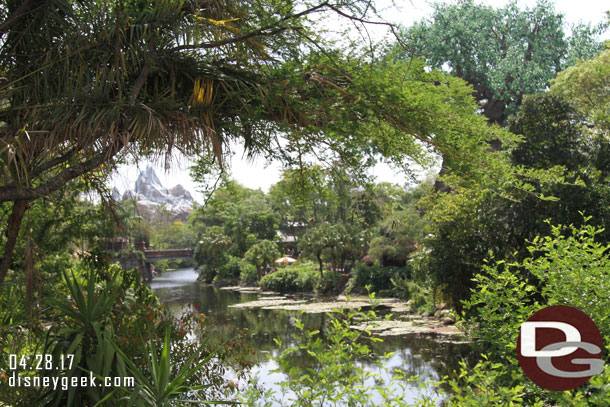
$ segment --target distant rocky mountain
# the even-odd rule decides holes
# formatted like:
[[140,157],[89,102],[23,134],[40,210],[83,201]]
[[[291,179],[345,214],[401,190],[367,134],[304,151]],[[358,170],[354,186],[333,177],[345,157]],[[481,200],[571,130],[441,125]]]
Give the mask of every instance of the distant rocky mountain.
[[135,199],[138,205],[151,209],[157,208],[159,204],[164,204],[176,217],[184,219],[191,211],[194,200],[189,191],[179,184],[169,189],[164,187],[151,166],[148,166],[144,171],[139,174],[135,184],[135,190],[127,190],[121,196],[119,191],[114,187],[112,194],[113,198],[118,201],[124,201],[130,199]]

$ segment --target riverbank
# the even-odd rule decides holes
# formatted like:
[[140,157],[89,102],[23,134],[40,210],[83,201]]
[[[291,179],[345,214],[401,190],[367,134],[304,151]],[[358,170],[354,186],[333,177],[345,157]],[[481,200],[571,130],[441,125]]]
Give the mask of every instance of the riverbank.
[[[257,299],[229,306],[230,308],[276,310],[280,310],[302,312],[306,314],[321,314],[343,309],[367,309],[375,306],[379,311],[380,318],[366,323],[352,325],[353,329],[366,331],[373,335],[382,337],[418,334],[434,336],[450,336],[457,340],[464,340],[464,332],[455,325],[455,319],[451,316],[451,312],[439,306],[434,315],[420,315],[412,312],[409,302],[405,302],[394,298],[378,298],[372,299],[362,296],[348,297],[341,295],[334,297],[317,298],[312,295],[284,295],[274,292],[264,291],[256,287],[247,287],[234,286],[220,288],[220,290],[253,294],[257,294]],[[392,315],[390,319],[384,318],[388,313]]]

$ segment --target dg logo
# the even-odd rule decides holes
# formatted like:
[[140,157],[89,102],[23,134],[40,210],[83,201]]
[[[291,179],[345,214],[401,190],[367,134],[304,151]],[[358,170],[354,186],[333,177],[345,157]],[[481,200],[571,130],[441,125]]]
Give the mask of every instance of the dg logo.
[[545,308],[535,313],[525,322],[521,325],[519,337],[517,343],[517,354],[520,365],[526,375],[535,383],[541,387],[551,390],[560,391],[573,389],[582,385],[594,375],[603,372],[603,362],[602,358],[603,348],[601,335],[595,323],[584,313],[576,308],[560,305]]

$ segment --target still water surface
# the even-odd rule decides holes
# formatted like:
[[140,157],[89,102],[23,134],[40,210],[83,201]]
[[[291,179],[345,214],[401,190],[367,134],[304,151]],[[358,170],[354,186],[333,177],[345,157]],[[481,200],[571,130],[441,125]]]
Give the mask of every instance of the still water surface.
[[[219,340],[230,339],[245,330],[245,340],[249,346],[257,352],[256,363],[250,373],[258,376],[259,382],[266,389],[279,390],[277,383],[287,378],[283,373],[273,372],[279,366],[268,356],[277,356],[281,350],[273,339],[278,338],[285,347],[295,342],[291,336],[298,331],[294,326],[294,317],[300,318],[308,329],[321,329],[328,317],[323,314],[299,314],[293,311],[246,308],[229,308],[229,305],[256,300],[259,294],[233,292],[222,290],[197,282],[198,274],[193,268],[164,272],[149,284],[163,302],[167,303],[171,311],[177,316],[186,311],[195,310],[195,303],[198,310],[206,315],[207,327],[212,329],[211,334]],[[373,344],[372,349],[377,356],[392,352],[393,356],[382,363],[389,373],[398,368],[409,375],[417,375],[424,379],[437,379],[457,368],[459,360],[471,356],[471,350],[468,345],[443,342],[421,335],[409,335],[405,336],[384,338],[384,342]],[[405,401],[413,401],[422,394],[422,390],[414,383],[407,386],[404,395]],[[377,373],[382,373],[377,366],[369,361],[362,361],[363,366]],[[426,392],[433,393],[435,389],[427,389]],[[384,375],[385,382],[388,377]]]

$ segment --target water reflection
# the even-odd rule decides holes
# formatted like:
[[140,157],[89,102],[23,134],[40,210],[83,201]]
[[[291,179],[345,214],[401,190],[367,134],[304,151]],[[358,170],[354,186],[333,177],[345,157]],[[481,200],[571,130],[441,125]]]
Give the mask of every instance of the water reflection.
[[[292,336],[299,333],[294,324],[294,318],[298,316],[308,329],[323,329],[328,318],[325,314],[299,314],[293,311],[238,308],[229,308],[230,305],[258,299],[257,294],[226,291],[198,283],[197,272],[192,269],[185,269],[165,273],[156,278],[151,284],[161,301],[167,303],[173,314],[177,316],[184,312],[196,309],[206,315],[207,336],[221,342],[234,337],[245,330],[245,340],[249,347],[255,350],[253,374],[258,374],[260,384],[267,388],[277,389],[277,383],[285,379],[284,374],[271,372],[278,367],[275,361],[269,360],[268,355],[276,356],[281,350],[273,339],[279,338],[284,347],[294,344]],[[460,359],[472,357],[470,347],[464,344],[442,343],[421,335],[410,335],[406,336],[385,338],[383,342],[371,344],[373,356],[391,352],[394,354],[383,363],[390,375],[396,368],[409,375],[418,375],[422,378],[437,379],[457,368]],[[420,389],[414,385],[405,394],[405,401],[414,401],[420,394]],[[306,366],[309,362],[307,356],[294,354],[294,365]],[[358,361],[364,366],[378,373],[379,370],[371,359]],[[387,376],[384,381],[390,381]]]

